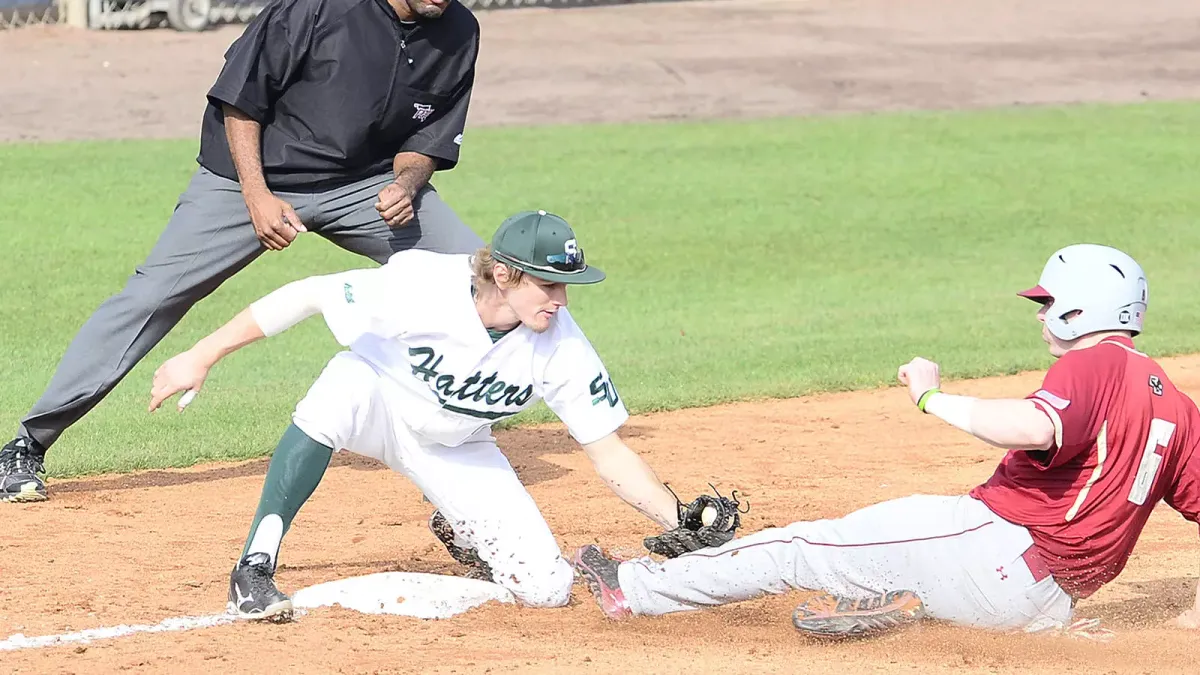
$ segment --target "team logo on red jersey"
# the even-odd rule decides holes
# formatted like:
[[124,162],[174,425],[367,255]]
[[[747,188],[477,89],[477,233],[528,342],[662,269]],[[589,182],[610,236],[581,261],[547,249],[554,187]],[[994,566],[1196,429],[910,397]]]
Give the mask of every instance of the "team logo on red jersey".
[[1163,396],[1163,384],[1160,378],[1155,375],[1150,375],[1149,380],[1149,385],[1155,395],[1159,396]]

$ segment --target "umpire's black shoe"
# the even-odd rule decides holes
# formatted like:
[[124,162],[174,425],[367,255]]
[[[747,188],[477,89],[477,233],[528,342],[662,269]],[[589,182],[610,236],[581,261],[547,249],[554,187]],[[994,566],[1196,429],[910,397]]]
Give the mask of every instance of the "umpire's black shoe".
[[48,499],[45,482],[38,474],[44,474],[44,452],[33,439],[18,437],[0,449],[0,502],[39,502]]
[[231,573],[228,601],[229,611],[244,619],[284,622],[291,620],[293,615],[293,604],[290,598],[278,590],[273,579],[273,568],[269,555],[265,553],[251,553],[240,560]]

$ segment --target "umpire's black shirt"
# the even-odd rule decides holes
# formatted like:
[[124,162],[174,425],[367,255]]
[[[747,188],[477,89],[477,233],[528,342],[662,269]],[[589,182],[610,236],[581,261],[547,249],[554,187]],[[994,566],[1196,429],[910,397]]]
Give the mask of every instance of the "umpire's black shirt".
[[331,189],[390,169],[395,154],[405,150],[435,157],[439,171],[457,164],[473,82],[479,42],[479,24],[471,11],[456,0],[450,0],[441,17],[402,23],[386,0],[271,0],[225,53],[225,65],[207,96],[208,105],[203,118],[198,163],[219,176],[238,180],[225,133],[222,103],[234,106],[262,125],[261,156],[267,186],[274,191],[313,192]]

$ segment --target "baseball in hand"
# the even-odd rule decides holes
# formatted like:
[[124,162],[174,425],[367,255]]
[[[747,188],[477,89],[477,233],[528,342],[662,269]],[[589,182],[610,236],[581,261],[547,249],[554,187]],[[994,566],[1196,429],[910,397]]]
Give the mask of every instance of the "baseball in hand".
[[181,409],[186,408],[192,401],[195,397],[197,393],[195,390],[189,390],[182,395],[178,403],[178,407]]
[[718,512],[716,508],[712,506],[708,506],[703,509],[701,516],[701,521],[703,526],[711,526],[713,522],[715,522]]

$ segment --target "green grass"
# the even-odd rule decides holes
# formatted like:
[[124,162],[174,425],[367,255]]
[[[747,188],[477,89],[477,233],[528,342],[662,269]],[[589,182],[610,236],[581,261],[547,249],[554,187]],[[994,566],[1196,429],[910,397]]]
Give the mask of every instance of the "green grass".
[[[610,273],[606,283],[572,291],[574,311],[610,369],[627,405],[636,412],[891,383],[897,365],[916,354],[938,359],[950,377],[982,376],[1047,366],[1031,304],[1012,295],[1032,282],[1055,247],[1085,240],[1125,248],[1149,269],[1152,303],[1142,347],[1157,356],[1200,349],[1200,294],[1195,293],[1195,251],[1200,249],[1200,171],[1190,139],[1200,124],[1200,105],[1148,105],[705,123],[472,130],[460,168],[434,181],[463,218],[485,237],[511,211],[541,207],[561,213],[574,224],[591,261]],[[41,392],[73,333],[103,299],[116,292],[153,244],[193,168],[194,141],[0,145],[0,233],[9,248],[0,277],[0,315],[4,316],[4,357],[0,363],[0,418],[14,425]],[[69,431],[49,456],[52,476],[187,464],[201,460],[251,457],[269,452],[293,407],[337,347],[319,319],[235,355],[216,368],[203,394],[185,415],[145,412],[152,370],[262,294],[298,277],[370,264],[312,237],[281,253],[269,253],[194,309],[179,326],[97,409]],[[543,407],[521,420],[549,419]]]

